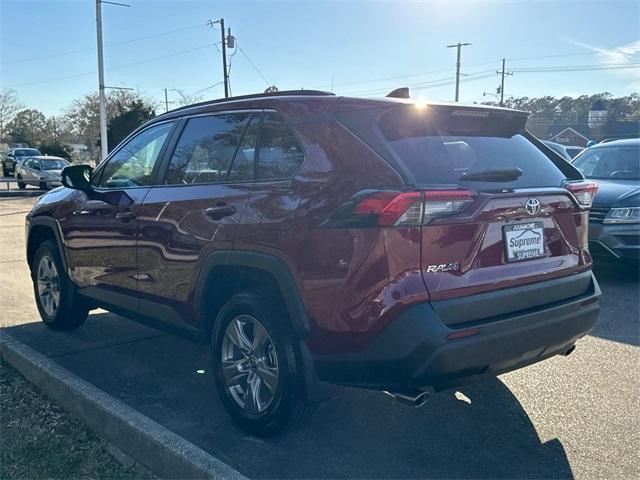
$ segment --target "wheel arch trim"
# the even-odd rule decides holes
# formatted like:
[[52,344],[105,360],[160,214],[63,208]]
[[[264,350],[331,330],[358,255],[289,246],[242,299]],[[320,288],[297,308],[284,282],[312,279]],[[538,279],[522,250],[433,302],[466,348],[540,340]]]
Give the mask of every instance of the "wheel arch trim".
[[29,246],[32,233],[36,227],[46,227],[53,232],[53,234],[63,266],[64,271],[68,274],[68,261],[66,249],[64,247],[63,238],[60,225],[54,218],[45,216],[37,216],[30,219],[25,243],[27,260],[30,267],[31,265],[31,259],[29,257]]
[[220,250],[211,253],[206,258],[199,273],[194,295],[194,305],[198,314],[203,315],[205,310],[204,305],[206,301],[205,297],[207,284],[214,269],[220,266],[237,267],[249,267],[261,270],[273,276],[279,288],[295,332],[301,340],[310,332],[310,324],[309,317],[301,297],[295,280],[287,264],[281,259],[272,255],[250,251]]

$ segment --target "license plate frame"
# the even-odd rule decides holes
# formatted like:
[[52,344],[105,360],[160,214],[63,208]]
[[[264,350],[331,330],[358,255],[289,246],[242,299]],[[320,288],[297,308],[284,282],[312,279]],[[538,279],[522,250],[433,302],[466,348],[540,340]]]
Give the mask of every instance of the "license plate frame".
[[526,261],[541,258],[546,256],[546,248],[544,236],[544,226],[542,221],[533,221],[524,223],[516,223],[503,226],[502,231],[503,241],[506,261],[510,263]]

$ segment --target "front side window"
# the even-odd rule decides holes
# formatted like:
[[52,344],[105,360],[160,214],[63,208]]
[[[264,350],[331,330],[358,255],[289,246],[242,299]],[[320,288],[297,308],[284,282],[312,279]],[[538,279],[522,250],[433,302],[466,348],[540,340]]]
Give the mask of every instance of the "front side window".
[[190,118],[181,135],[170,162],[165,178],[165,184],[173,185],[178,184],[215,183],[225,181],[233,159],[240,146],[246,127],[253,114],[249,113],[233,113]]
[[260,142],[258,154],[258,160],[257,179],[281,179],[291,177],[300,167],[304,159],[304,153],[291,128],[280,115],[273,113],[265,113],[260,136]]
[[164,123],[146,129],[131,139],[110,158],[103,169],[98,186],[105,188],[124,188],[150,185],[152,181],[152,172],[164,144],[173,126],[173,123]]

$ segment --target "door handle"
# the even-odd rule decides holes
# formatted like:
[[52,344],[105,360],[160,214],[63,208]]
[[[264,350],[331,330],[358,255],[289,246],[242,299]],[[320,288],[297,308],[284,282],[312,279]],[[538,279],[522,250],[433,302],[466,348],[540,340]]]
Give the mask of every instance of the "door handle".
[[215,207],[211,207],[204,210],[204,214],[214,220],[219,220],[225,217],[230,216],[236,213],[236,208],[232,205],[219,205]]
[[115,218],[124,222],[127,222],[136,218],[137,216],[134,212],[130,211],[124,211],[116,213]]

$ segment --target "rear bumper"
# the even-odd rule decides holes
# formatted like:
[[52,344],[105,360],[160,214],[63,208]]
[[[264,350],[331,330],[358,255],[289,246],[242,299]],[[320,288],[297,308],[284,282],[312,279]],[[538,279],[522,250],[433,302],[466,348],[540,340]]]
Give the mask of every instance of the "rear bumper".
[[617,260],[628,259],[638,260],[640,257],[640,224],[604,224],[592,222],[589,225],[589,237],[590,251],[594,257],[606,257]]
[[[315,365],[319,378],[334,383],[383,390],[432,387],[436,390],[504,373],[570,350],[576,341],[588,333],[595,325],[599,312],[600,289],[592,272],[587,272],[589,279],[588,289],[575,297],[509,314],[451,326],[445,324],[429,303],[416,305],[406,310],[390,325],[386,328],[365,351],[349,354],[315,357]],[[477,335],[456,339],[446,339],[450,334],[463,331],[470,328],[478,328]],[[472,296],[478,305],[491,300],[485,293]],[[542,283],[528,285],[534,295],[541,287]],[[586,274],[579,274],[565,279],[568,284],[574,284],[575,278]]]

